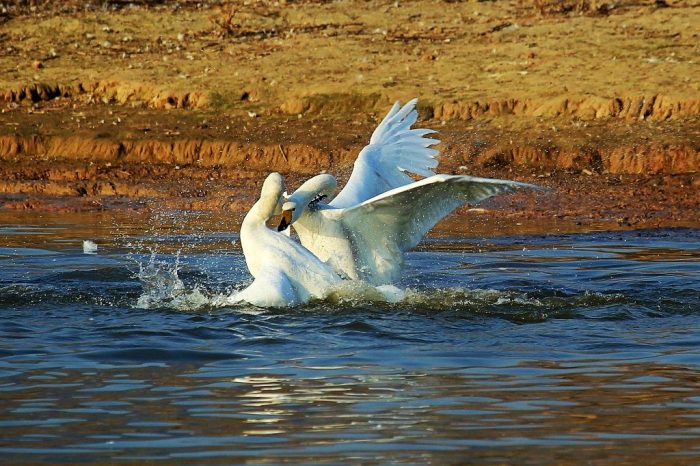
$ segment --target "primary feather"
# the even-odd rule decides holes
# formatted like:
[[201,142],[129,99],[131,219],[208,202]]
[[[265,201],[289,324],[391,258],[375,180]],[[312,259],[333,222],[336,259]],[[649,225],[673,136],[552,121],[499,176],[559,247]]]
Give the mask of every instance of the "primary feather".
[[413,99],[401,107],[397,101],[372,134],[369,144],[362,149],[355,161],[351,175],[343,190],[330,202],[331,207],[346,208],[360,203],[384,192],[414,182],[406,173],[413,173],[422,176],[434,175],[433,169],[437,166],[438,151],[429,147],[440,142],[436,139],[423,137],[436,132],[430,129],[410,128],[417,120],[418,114],[415,108],[417,99]]

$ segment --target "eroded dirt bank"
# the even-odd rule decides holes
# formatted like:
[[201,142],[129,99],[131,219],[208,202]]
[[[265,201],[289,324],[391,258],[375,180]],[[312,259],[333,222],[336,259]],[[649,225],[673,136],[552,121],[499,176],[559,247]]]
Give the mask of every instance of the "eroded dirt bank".
[[[135,110],[100,104],[77,109],[45,106],[28,113],[19,110],[0,114],[4,134],[0,135],[0,198],[5,209],[66,210],[97,210],[113,208],[154,209],[163,208],[223,210],[239,215],[251,205],[257,195],[260,182],[270,170],[284,173],[291,189],[307,177],[326,170],[338,176],[342,183],[349,175],[352,164],[377,123],[376,118],[360,112],[349,119],[275,116],[238,118],[215,112]],[[436,128],[441,142],[440,171],[529,181],[552,189],[546,194],[521,193],[492,201],[483,206],[488,214],[533,226],[555,223],[571,228],[607,225],[612,228],[697,225],[700,208],[700,182],[696,175],[699,152],[693,141],[699,136],[697,121],[646,122],[606,121],[585,123],[553,118],[526,124],[518,119],[500,119],[476,122],[420,120],[418,125]],[[461,214],[486,217],[485,211],[462,209]]]
[[269,171],[283,172],[291,189],[308,176],[325,170],[347,180],[354,159],[393,100],[419,97],[420,125],[439,130],[441,158],[438,171],[524,180],[552,188],[547,194],[522,193],[493,200],[476,209],[463,208],[459,215],[498,217],[510,225],[571,228],[627,228],[700,225],[700,86],[698,68],[700,35],[692,25],[700,21],[700,7],[691,2],[622,1],[618,2],[451,2],[422,0],[401,2],[326,3],[144,2],[126,8],[118,1],[99,9],[67,1],[61,9],[37,1],[38,8],[10,8],[0,19],[0,64],[5,70],[0,81],[0,203],[4,209],[50,210],[145,209],[225,209],[239,216],[254,201],[259,183]]

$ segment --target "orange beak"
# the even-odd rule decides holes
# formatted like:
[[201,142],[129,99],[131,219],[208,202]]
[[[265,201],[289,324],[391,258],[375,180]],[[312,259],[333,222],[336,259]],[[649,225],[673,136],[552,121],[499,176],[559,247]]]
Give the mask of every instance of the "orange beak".
[[277,229],[278,232],[284,231],[290,224],[291,226],[292,218],[292,211],[290,210],[284,210],[282,214],[282,217],[279,225]]

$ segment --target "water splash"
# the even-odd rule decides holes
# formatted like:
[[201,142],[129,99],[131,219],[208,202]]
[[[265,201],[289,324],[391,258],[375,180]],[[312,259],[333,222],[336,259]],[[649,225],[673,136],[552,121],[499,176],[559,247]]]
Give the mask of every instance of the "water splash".
[[170,263],[157,259],[157,253],[153,250],[146,264],[137,261],[139,270],[136,276],[141,283],[143,291],[136,303],[136,308],[149,309],[166,307],[181,310],[194,310],[199,309],[209,304],[210,300],[200,289],[199,285],[195,285],[193,289],[188,289],[178,275],[180,268],[180,251],[176,254],[174,263]]
[[333,288],[325,300],[334,304],[349,304],[365,302],[375,302],[398,303],[404,300],[407,292],[393,285],[388,285],[374,286],[365,282],[357,280],[349,280],[340,283]]
[[[415,289],[398,287],[393,285],[374,286],[362,281],[347,280],[332,288],[325,298],[311,303],[311,308],[322,308],[330,311],[356,309],[376,302],[411,312],[450,312],[468,316],[492,316],[522,323],[542,322],[551,318],[584,317],[588,308],[612,308],[632,304],[633,300],[627,295],[616,293],[585,292],[569,294],[543,290],[535,291],[485,289],[472,289],[460,287]],[[250,279],[239,280],[223,290],[214,290],[199,282],[185,284],[180,276],[181,269],[180,252],[171,261],[160,259],[153,249],[145,262],[132,257],[139,267],[135,275],[141,283],[142,292],[136,301],[135,307],[143,309],[171,309],[181,311],[198,311],[228,308],[241,312],[257,314],[265,311],[243,301],[240,292],[250,284]]]
[[[351,306],[362,303],[371,302],[397,303],[404,299],[405,291],[392,285],[385,285],[376,287],[361,281],[353,281],[347,280],[332,288],[324,299],[314,301],[315,304],[322,303],[332,304],[334,307],[343,306]],[[210,297],[209,304],[213,307],[235,307],[249,310],[252,306],[243,300],[240,292],[250,283],[241,283],[236,285],[234,290],[228,293],[214,295]]]

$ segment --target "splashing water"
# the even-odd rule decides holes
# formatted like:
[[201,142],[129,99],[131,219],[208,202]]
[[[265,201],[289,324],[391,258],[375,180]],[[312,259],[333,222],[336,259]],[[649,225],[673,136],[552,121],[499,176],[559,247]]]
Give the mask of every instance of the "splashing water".
[[[424,312],[443,312],[447,310],[458,313],[489,316],[500,316],[518,322],[540,322],[552,317],[571,317],[576,315],[577,310],[597,306],[633,305],[635,301],[624,294],[592,292],[587,290],[580,293],[525,292],[516,290],[505,290],[456,287],[419,289],[408,287],[401,288],[394,285],[374,286],[363,281],[345,280],[331,289],[324,299],[313,301],[318,306],[326,307],[361,308],[369,304],[395,305]],[[170,309],[180,311],[208,311],[219,308],[233,308],[243,312],[257,314],[264,311],[241,300],[239,293],[252,282],[252,278],[241,279],[226,286],[224,290],[209,289],[205,283],[197,282],[186,284],[179,275],[182,268],[180,250],[176,253],[172,261],[160,258],[155,250],[151,250],[146,261],[131,257],[138,267],[137,277],[143,290],[136,300],[135,307],[141,309]]]
[[209,304],[211,299],[204,295],[198,286],[188,290],[178,275],[180,268],[180,251],[176,254],[174,263],[158,260],[156,251],[152,251],[146,264],[137,261],[139,269],[137,277],[141,283],[143,290],[136,303],[136,307],[141,309],[170,308],[181,310],[197,310]]
[[[190,311],[222,307],[250,307],[239,296],[241,290],[249,284],[250,280],[237,283],[222,293],[207,290],[202,284],[196,283],[190,287],[179,277],[181,252],[177,252],[173,262],[158,258],[158,253],[152,249],[147,261],[143,262],[135,257],[131,258],[139,266],[136,275],[142,286],[142,292],[138,298],[135,307],[142,309],[170,308],[175,310]],[[370,302],[400,303],[407,296],[406,291],[392,285],[373,286],[362,281],[346,281],[330,289],[325,300],[330,303],[343,304]]]

